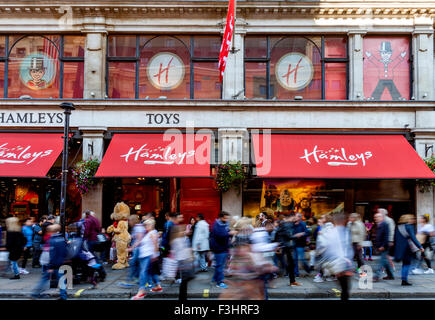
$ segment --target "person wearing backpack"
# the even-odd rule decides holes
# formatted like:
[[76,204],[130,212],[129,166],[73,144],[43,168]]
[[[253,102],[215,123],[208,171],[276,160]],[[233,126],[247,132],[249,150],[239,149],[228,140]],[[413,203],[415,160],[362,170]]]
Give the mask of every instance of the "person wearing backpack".
[[[41,294],[46,286],[47,282],[49,282],[53,273],[58,282],[59,278],[59,269],[63,264],[66,259],[68,252],[67,247],[67,243],[64,237],[64,235],[60,232],[62,227],[58,224],[53,224],[48,226],[46,232],[47,232],[48,252],[48,260],[45,256],[44,258],[47,259],[47,264],[42,263],[43,265],[42,272],[42,276],[40,280],[32,292],[31,297],[35,299],[41,298]],[[60,289],[60,296],[59,300],[67,300],[67,293],[65,285],[61,284]]]
[[283,255],[286,259],[287,273],[289,277],[289,286],[299,286],[303,284],[296,282],[295,275],[295,263],[293,257],[293,229],[294,231],[293,224],[293,217],[289,216],[284,216],[284,218],[280,223],[276,232],[275,241],[279,243],[279,247]]

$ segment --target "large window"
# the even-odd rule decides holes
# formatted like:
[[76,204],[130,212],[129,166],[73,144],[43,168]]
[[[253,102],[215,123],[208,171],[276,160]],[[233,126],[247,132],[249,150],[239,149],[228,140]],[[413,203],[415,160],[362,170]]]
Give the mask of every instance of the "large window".
[[108,37],[107,77],[107,94],[109,98],[118,99],[221,99],[221,85],[219,81],[218,59],[221,42],[221,36],[183,36],[113,35]]
[[32,36],[0,36],[0,72],[3,76],[0,81],[1,98],[83,98],[84,68],[84,49],[85,37],[68,35]]
[[411,75],[410,39],[406,36],[387,37],[377,36],[366,36],[364,39],[364,96],[369,100],[406,100],[410,99],[411,93],[410,79]]
[[304,100],[343,100],[347,99],[347,77],[348,61],[347,38],[340,36],[314,36],[310,37],[292,36],[245,36],[245,95],[247,99],[294,99],[299,96]]

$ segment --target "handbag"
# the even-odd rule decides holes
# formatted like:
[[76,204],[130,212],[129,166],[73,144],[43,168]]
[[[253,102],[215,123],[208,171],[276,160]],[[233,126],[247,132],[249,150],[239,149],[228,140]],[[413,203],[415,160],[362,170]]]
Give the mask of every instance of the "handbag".
[[414,253],[420,250],[410,238],[410,236],[406,230],[405,225],[403,224],[398,227],[399,232],[408,240],[408,243],[412,252]]
[[434,251],[433,250],[431,247],[428,247],[426,248],[424,253],[426,258],[430,260],[432,260]]
[[0,251],[0,262],[3,262],[8,261],[9,256],[9,252],[7,251]]
[[368,240],[364,241],[362,241],[361,246],[364,247],[372,247],[373,245],[372,241]]
[[177,260],[176,260],[171,257],[165,257],[167,258],[163,258],[162,267],[162,274],[164,278],[175,278],[177,271],[178,267],[178,263]]
[[188,281],[194,278],[195,277],[194,272],[194,268],[193,261],[189,259],[190,260],[185,260],[179,261],[178,266],[178,271],[180,278],[184,281]]
[[100,243],[104,243],[108,241],[106,240],[108,240],[104,234],[100,233],[97,236],[97,241]]

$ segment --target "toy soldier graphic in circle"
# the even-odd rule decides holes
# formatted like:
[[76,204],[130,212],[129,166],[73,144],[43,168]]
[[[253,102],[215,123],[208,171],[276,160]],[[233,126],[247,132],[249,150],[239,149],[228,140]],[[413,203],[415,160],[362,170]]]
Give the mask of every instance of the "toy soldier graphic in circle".
[[371,52],[367,51],[365,53],[369,61],[373,64],[378,68],[378,83],[371,96],[371,99],[379,100],[381,97],[386,87],[390,93],[393,100],[404,100],[401,95],[394,82],[394,69],[401,63],[406,60],[404,58],[408,52],[404,51],[393,60],[391,59],[393,51],[391,47],[391,43],[387,41],[381,43],[381,47],[379,51],[381,58],[382,59],[378,59],[373,56]]
[[30,63],[29,72],[30,76],[32,79],[27,82],[27,86],[37,89],[42,89],[46,88],[47,84],[45,80],[43,80],[45,73],[44,59],[41,57],[32,57]]

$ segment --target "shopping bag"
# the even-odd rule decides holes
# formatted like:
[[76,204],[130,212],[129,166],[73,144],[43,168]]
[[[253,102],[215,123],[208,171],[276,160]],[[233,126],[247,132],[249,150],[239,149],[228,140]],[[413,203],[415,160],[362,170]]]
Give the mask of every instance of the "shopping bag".
[[167,257],[163,259],[162,269],[162,273],[163,277],[167,279],[170,278],[175,278],[177,272],[178,266],[178,261],[170,257]]

